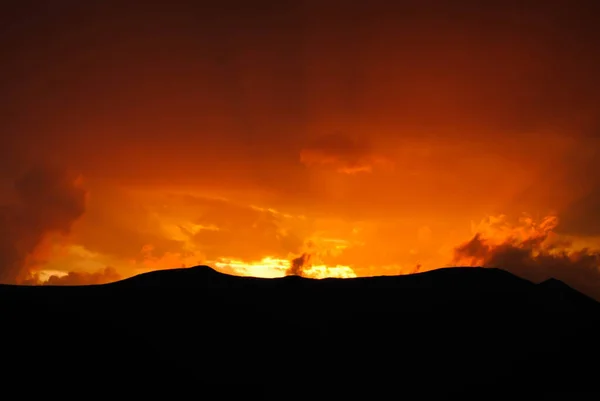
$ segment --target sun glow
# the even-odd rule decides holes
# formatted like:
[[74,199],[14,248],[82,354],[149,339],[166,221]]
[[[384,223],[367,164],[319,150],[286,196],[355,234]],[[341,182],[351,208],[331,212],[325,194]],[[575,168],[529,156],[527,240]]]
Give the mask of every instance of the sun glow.
[[[292,265],[290,260],[269,257],[265,257],[259,261],[253,262],[246,262],[238,260],[228,259],[221,259],[212,263],[217,269],[237,275],[244,276],[267,278],[274,278],[287,276]],[[308,265],[303,268],[301,275],[308,278],[322,279],[325,278],[352,278],[357,277],[356,273],[348,266],[337,265],[335,266],[320,265]]]

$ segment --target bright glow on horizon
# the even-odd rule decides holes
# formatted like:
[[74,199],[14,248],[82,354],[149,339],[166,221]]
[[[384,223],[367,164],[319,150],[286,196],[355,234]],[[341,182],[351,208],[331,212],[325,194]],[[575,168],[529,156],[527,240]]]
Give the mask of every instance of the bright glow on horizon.
[[[284,277],[291,266],[291,262],[289,260],[270,257],[266,257],[258,261],[249,263],[238,260],[220,260],[211,263],[217,268],[237,275],[244,276],[267,278],[271,278]],[[352,278],[357,277],[356,273],[348,266],[336,265],[337,266],[315,265],[304,266],[301,274],[306,277],[318,279],[329,278]]]

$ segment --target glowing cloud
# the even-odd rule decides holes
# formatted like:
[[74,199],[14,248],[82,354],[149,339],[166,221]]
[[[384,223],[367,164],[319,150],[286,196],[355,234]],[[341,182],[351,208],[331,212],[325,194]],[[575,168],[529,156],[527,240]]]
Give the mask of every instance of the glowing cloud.
[[308,262],[310,258],[305,254],[292,260],[279,259],[270,257],[266,257],[259,261],[249,263],[237,260],[222,260],[214,262],[214,266],[224,272],[237,275],[267,278],[283,277],[287,275],[297,275],[309,278],[321,279],[326,278],[350,278],[357,277],[356,273],[348,266],[340,266],[312,265]]
[[489,217],[481,224],[474,227],[477,231],[471,240],[455,247],[453,265],[493,267],[504,269],[527,279],[537,282],[553,277],[563,281],[586,294],[600,299],[600,251],[586,248],[576,249],[570,239],[558,236],[553,230],[559,225],[556,216],[548,216],[537,223],[529,216],[522,217],[516,225],[511,225],[505,216]]

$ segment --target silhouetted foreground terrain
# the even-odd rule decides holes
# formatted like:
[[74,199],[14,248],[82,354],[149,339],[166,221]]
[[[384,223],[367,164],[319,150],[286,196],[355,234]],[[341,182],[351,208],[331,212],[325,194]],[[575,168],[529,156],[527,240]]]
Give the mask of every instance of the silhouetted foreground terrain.
[[545,394],[560,391],[596,391],[600,349],[600,305],[555,279],[537,285],[498,269],[452,268],[406,276],[347,279],[312,280],[295,277],[264,279],[233,277],[202,267],[148,273],[108,285],[81,287],[34,287],[0,286],[2,362],[10,377],[25,376],[35,385],[36,377],[53,378],[61,391],[84,388],[83,392],[124,386],[152,394],[160,388],[191,389],[211,399],[220,399],[236,392],[249,396],[257,391],[283,399],[322,395],[343,396],[356,395],[429,400],[431,396],[472,396],[476,399],[545,399]]

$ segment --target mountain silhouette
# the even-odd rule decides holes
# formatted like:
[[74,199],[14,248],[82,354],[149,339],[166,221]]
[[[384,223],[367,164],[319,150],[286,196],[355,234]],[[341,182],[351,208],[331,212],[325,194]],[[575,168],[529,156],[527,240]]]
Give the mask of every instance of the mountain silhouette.
[[556,297],[560,298],[560,300],[578,304],[580,308],[587,306],[588,308],[592,308],[596,307],[597,303],[594,299],[574,289],[558,279],[551,278],[538,284],[538,288],[542,289],[546,294],[550,294]]
[[554,279],[536,285],[500,269],[474,268],[447,268],[409,275],[343,279],[311,279],[294,276],[272,279],[231,276],[205,266],[196,267],[149,272],[107,285],[60,287],[0,286],[2,364],[13,372],[43,372],[43,377],[70,378],[89,388],[120,388],[127,385],[151,394],[161,385],[173,391],[189,386],[206,392],[217,391],[223,396],[260,394],[280,397],[349,396],[387,396],[450,399],[544,399],[549,393],[566,392],[574,400],[573,392],[596,392],[596,364],[600,355],[600,304]]

